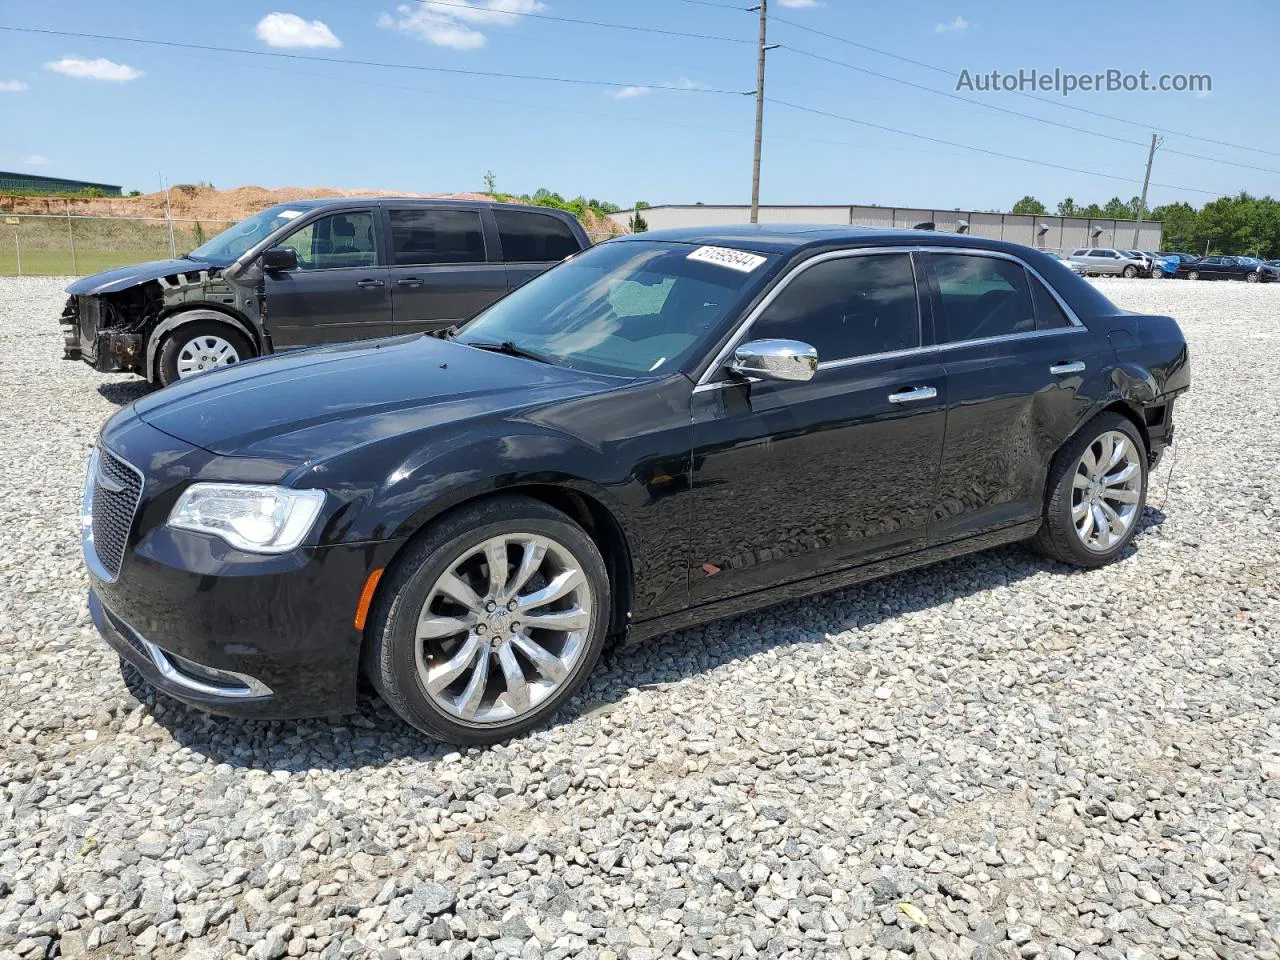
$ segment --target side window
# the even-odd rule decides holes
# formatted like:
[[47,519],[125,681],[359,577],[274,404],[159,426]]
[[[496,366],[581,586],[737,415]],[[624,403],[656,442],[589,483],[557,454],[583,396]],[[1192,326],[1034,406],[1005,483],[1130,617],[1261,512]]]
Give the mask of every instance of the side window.
[[1036,319],[1027,273],[1021,265],[1009,260],[974,255],[934,254],[931,259],[937,279],[943,313],[945,317],[948,343],[1002,336],[1036,330]]
[[1072,326],[1072,322],[1053,295],[1040,280],[1032,276],[1028,276],[1034,301],[1036,320],[1036,328],[1040,330],[1058,329]]
[[830,361],[918,347],[921,342],[918,302],[912,265],[909,254],[883,254],[846,257],[823,262],[804,270],[785,287],[750,328],[749,339],[781,338],[806,342],[816,348],[820,361]]
[[1082,256],[1087,255],[1088,251],[1082,249],[1078,249],[1073,251],[1070,255],[1072,257]]
[[558,262],[582,249],[581,244],[565,221],[554,216],[495,208],[494,213],[503,250],[503,257],[505,262]]
[[473,209],[448,209],[424,207],[408,207],[389,210],[394,264],[401,266],[442,264],[483,263],[486,258],[480,212]]
[[310,270],[352,267],[367,267],[377,265],[378,261],[374,219],[371,211],[350,211],[319,218],[298,230],[282,241],[280,245],[293,248],[298,254],[299,270]]

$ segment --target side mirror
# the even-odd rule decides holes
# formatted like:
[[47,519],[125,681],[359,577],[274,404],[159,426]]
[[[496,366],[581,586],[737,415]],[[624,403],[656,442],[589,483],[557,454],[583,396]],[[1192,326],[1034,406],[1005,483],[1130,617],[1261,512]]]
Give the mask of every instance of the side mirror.
[[269,272],[278,272],[296,270],[298,266],[298,259],[296,250],[292,247],[282,246],[270,248],[263,252],[261,259],[263,270]]
[[798,341],[779,339],[763,339],[749,342],[736,349],[730,369],[735,373],[748,378],[783,381],[809,381],[813,376],[818,366],[818,355],[814,346]]

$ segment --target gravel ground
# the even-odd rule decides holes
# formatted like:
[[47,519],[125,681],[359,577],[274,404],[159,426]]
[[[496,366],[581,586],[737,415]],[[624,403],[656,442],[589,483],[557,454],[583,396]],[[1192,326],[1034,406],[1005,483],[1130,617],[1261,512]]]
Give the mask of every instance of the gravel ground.
[[0,956],[378,957],[519,958],[796,957],[1271,958],[1280,953],[1280,653],[1280,494],[1280,286],[1100,280],[1120,306],[1178,316],[1193,346],[1195,391],[1179,405],[1179,450],[1160,467],[1136,550],[1104,571],[1073,572],[1011,547],[675,635],[609,658],[561,724],[505,746],[463,753],[421,741],[373,699],[344,722],[254,723],[215,719],[153,695],[97,640],[86,615],[77,530],[78,497],[89,445],[101,420],[141,388],[60,360],[61,279],[0,280],[0,750]]

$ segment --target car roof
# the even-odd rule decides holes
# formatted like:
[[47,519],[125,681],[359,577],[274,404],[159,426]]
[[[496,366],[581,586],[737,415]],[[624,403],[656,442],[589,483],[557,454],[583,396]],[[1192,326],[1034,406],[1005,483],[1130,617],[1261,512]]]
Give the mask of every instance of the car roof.
[[712,226],[662,229],[611,239],[609,243],[659,241],[734,248],[760,253],[794,254],[813,249],[856,246],[938,246],[1001,251],[1023,255],[1030,248],[1014,243],[947,232],[844,225],[779,223]]
[[484,200],[374,195],[354,195],[350,196],[305,199],[277,204],[308,210],[329,207],[343,207],[393,204],[431,207],[488,208],[538,213],[572,219],[572,214],[555,208],[526,204],[516,204],[493,200]]

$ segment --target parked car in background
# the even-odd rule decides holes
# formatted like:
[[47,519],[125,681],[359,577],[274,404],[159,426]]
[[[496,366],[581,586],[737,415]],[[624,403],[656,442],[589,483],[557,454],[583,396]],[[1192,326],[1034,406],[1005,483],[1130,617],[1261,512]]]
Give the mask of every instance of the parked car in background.
[[1173,318],[1126,312],[1052,258],[1012,243],[941,233],[780,224],[662,231],[608,241],[533,279],[446,337],[420,335],[316,348],[197,376],[138,400],[105,423],[89,468],[82,515],[91,617],[104,638],[161,691],[214,712],[263,717],[331,715],[354,711],[361,671],[396,713],[426,734],[456,743],[495,743],[542,723],[583,687],[607,641],[647,637],[999,544],[1030,539],[1047,555],[1080,567],[1100,567],[1124,553],[1141,525],[1149,471],[1173,436],[1175,399],[1191,386],[1187,343]]
[[1139,276],[1150,277],[1160,268],[1157,265],[1157,259],[1150,254],[1144,251],[1129,249],[1123,249],[1118,251],[1123,255],[1141,262],[1142,267]]
[[1254,283],[1274,281],[1280,279],[1280,268],[1268,264],[1259,259],[1250,257],[1218,256],[1208,256],[1181,263],[1177,269],[1177,275],[1193,280],[1241,280]]
[[132,372],[164,385],[203,371],[292,348],[445,328],[472,316],[540,272],[591,244],[575,217],[553,209],[484,202],[397,198],[341,198],[280,203],[236,224],[183,257],[118,269],[74,281],[62,318],[66,360],[83,360],[101,372]]
[[1173,274],[1176,269],[1177,260],[1153,251],[1143,251],[1144,255],[1148,258],[1151,264],[1151,277],[1157,279],[1164,278]]
[[1150,267],[1146,260],[1140,256],[1136,257],[1114,248],[1081,248],[1072,252],[1068,259],[1085,267],[1085,275],[1120,275],[1131,278],[1150,273]]
[[1081,276],[1085,275],[1085,269],[1083,265],[1070,260],[1055,252],[1045,251],[1046,256],[1060,262],[1069,269]]
[[1172,278],[1178,276],[1177,269],[1180,264],[1198,259],[1196,255],[1184,252],[1163,252],[1158,255],[1164,258],[1165,270],[1165,277]]

